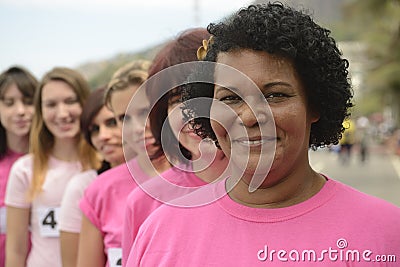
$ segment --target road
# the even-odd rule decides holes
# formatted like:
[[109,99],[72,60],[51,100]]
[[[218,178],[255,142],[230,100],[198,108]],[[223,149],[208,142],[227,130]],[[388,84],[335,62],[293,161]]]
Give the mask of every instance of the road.
[[373,195],[386,200],[400,207],[400,157],[395,155],[390,154],[378,149],[363,163],[360,162],[358,155],[354,154],[346,164],[339,160],[337,153],[322,149],[324,150],[312,151],[309,152],[310,160],[312,166],[315,170],[324,174],[332,179],[340,181],[368,194]]

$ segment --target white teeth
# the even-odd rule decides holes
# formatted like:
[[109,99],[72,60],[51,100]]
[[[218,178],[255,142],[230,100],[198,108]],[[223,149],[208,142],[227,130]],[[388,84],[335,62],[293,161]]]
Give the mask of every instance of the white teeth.
[[262,140],[258,140],[252,141],[248,140],[246,141],[240,141],[240,143],[242,143],[246,145],[259,145],[264,143],[264,141]]
[[276,141],[276,138],[269,138],[265,137],[267,138],[262,138],[258,140],[254,140],[238,139],[235,141],[233,141],[243,145],[250,146],[254,146],[261,145],[265,144],[269,142],[273,142]]

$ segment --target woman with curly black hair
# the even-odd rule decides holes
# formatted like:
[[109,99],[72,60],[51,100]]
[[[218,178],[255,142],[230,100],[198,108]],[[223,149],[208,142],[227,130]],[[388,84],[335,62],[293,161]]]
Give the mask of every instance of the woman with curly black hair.
[[[205,194],[212,192],[215,196],[215,201],[196,208],[179,208],[165,205],[153,213],[141,227],[137,236],[128,266],[255,266],[264,264],[281,265],[309,266],[315,264],[326,266],[364,266],[366,262],[374,262],[381,267],[380,259],[386,259],[386,266],[395,266],[396,257],[400,257],[400,209],[384,201],[364,194],[314,171],[309,163],[308,150],[337,143],[343,131],[342,121],[350,115],[352,93],[348,75],[348,61],[343,58],[328,30],[319,26],[306,14],[278,3],[263,5],[253,5],[243,9],[221,23],[208,25],[208,31],[214,36],[199,49],[198,56],[205,61],[199,72],[195,73],[193,81],[198,81],[186,87],[185,100],[195,100],[201,96],[213,101],[187,101],[184,112],[199,135],[213,139],[230,160],[231,177],[206,189],[201,189],[177,201],[181,203],[203,198]],[[212,66],[212,75],[207,78],[206,63]]]

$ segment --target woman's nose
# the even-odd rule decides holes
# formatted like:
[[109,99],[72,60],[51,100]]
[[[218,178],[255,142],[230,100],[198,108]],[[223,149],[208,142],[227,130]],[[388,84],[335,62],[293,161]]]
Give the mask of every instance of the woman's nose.
[[261,107],[256,104],[246,103],[245,102],[239,112],[239,116],[241,120],[241,124],[249,128],[256,126],[259,126],[265,124],[267,120],[267,116],[266,111],[264,111],[265,107]]
[[26,110],[26,108],[25,104],[21,101],[18,101],[15,103],[16,107],[16,113],[20,115],[21,115],[25,114]]
[[104,140],[110,139],[111,136],[110,129],[104,125],[102,125],[101,127],[100,125],[99,134],[99,139]]
[[60,103],[57,108],[57,117],[64,118],[62,117],[67,117],[69,114],[68,108],[66,104]]

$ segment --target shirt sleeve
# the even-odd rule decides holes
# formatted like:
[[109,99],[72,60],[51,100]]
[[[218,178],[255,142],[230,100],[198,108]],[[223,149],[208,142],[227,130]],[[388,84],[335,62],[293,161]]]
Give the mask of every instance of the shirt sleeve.
[[95,175],[91,172],[84,172],[86,173],[81,173],[73,177],[69,183],[64,193],[63,198],[61,203],[61,207],[59,223],[59,229],[63,231],[74,233],[80,233],[81,229],[82,217],[82,212],[79,206],[80,201],[82,198],[85,189],[90,180],[95,178]]
[[94,226],[102,232],[101,221],[99,216],[98,211],[95,210],[99,208],[96,206],[101,206],[98,199],[97,200],[97,196],[101,195],[101,194],[97,188],[97,184],[95,180],[94,182],[89,185],[84,192],[83,196],[80,201],[79,206],[82,212],[89,220]]
[[21,158],[16,161],[13,165],[10,171],[9,178],[7,185],[5,201],[6,205],[18,208],[29,208],[31,204],[28,197],[28,191],[30,187],[32,178],[32,157],[29,155]]

